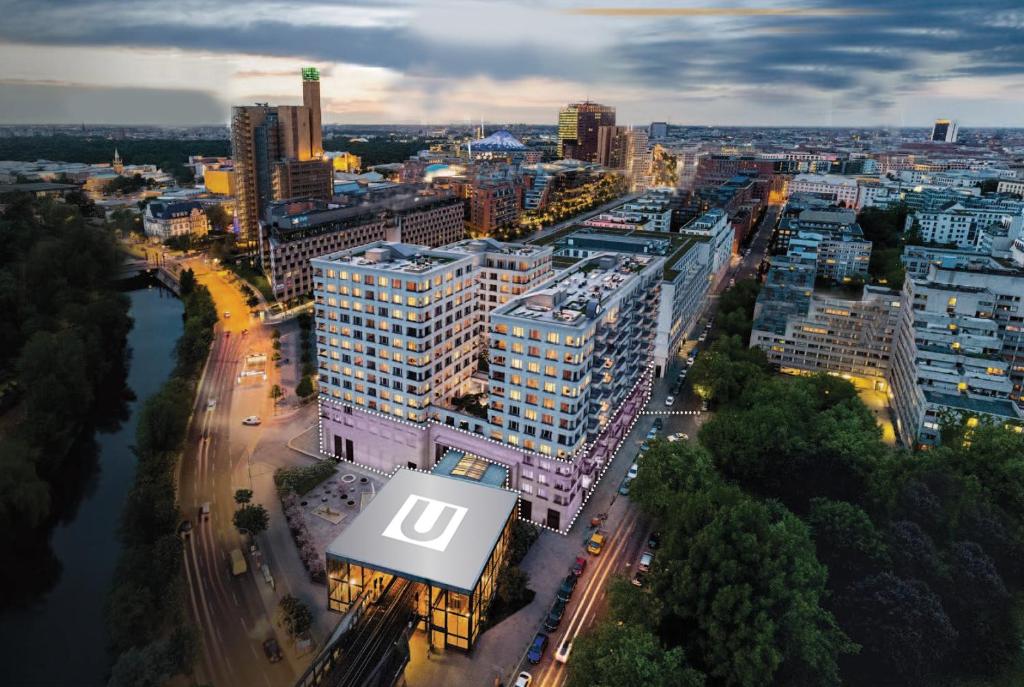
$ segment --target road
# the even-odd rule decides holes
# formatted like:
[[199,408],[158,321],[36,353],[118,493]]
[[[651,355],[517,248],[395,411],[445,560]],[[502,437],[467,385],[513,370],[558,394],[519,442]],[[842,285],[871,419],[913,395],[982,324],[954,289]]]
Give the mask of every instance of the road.
[[[588,567],[574,593],[558,630],[549,634],[549,646],[539,665],[531,665],[526,661],[525,652],[512,674],[512,680],[521,671],[530,672],[533,677],[532,687],[561,687],[567,681],[568,673],[565,665],[554,660],[553,656],[563,642],[572,641],[596,622],[606,610],[606,593],[609,580],[616,575],[632,576],[640,556],[647,548],[647,542],[651,527],[644,520],[638,509],[628,498],[619,496],[608,509],[608,517],[602,529],[609,535],[605,550],[597,557],[580,554],[588,557]],[[694,441],[701,424],[709,415],[698,412],[701,403],[688,385],[670,408],[664,402],[679,371],[685,367],[685,356],[694,349],[697,341],[688,341],[682,352],[673,359],[664,378],[656,380],[645,414],[636,424],[604,478],[619,484],[656,417],[661,416],[664,424],[660,436],[683,432]],[[730,278],[738,280],[754,277],[765,253],[779,209],[769,206],[750,243],[748,256],[735,261],[715,289],[717,295],[727,288]],[[718,297],[710,299],[703,321],[717,311]],[[567,538],[571,546],[576,546],[575,532]],[[588,522],[592,509],[588,508],[582,520]]]
[[[248,544],[232,525],[235,489],[249,487],[247,462],[264,429],[241,425],[241,419],[252,414],[267,418],[271,411],[268,388],[273,379],[248,378],[239,383],[237,377],[246,354],[253,352],[271,353],[269,332],[251,317],[240,293],[220,273],[208,271],[200,260],[189,261],[200,282],[209,288],[221,314],[205,373],[198,389],[194,414],[179,472],[179,502],[181,510],[194,522],[193,533],[186,541],[185,562],[188,607],[202,638],[201,659],[197,667],[199,681],[221,686],[290,685],[296,674],[286,651],[286,660],[271,665],[263,655],[262,642],[275,634],[258,585],[266,585],[248,550]],[[231,549],[245,550],[250,571],[235,578],[228,564]],[[210,517],[201,521],[198,510],[204,502],[210,502]],[[277,639],[284,648],[284,636]]]
[[580,223],[594,216],[637,198],[638,194],[634,193],[630,193],[612,200],[593,209],[576,215],[570,218],[540,230],[520,240],[523,242],[534,242],[544,237],[557,232],[566,227]]

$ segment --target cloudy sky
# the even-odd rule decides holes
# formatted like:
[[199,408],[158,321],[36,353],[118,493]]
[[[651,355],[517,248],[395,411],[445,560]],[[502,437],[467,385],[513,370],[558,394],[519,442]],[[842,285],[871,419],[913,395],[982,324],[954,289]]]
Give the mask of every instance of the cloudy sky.
[[586,98],[616,106],[622,124],[664,120],[680,124],[765,125],[928,125],[937,115],[957,118],[963,126],[1024,126],[1024,2],[1020,0],[794,0],[787,2],[577,0],[357,0],[310,2],[299,0],[0,0],[0,122],[162,124],[227,123],[230,105],[266,100],[282,105],[300,101],[299,67],[309,64],[321,68],[325,122],[352,123],[529,122],[554,124],[560,104]]

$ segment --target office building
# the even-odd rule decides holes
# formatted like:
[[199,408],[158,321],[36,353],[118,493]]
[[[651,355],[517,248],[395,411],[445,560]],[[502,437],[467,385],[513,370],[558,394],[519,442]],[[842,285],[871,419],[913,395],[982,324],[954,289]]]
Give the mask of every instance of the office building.
[[781,219],[776,246],[777,250],[785,250],[787,255],[812,261],[816,264],[817,277],[831,282],[840,283],[867,279],[872,243],[864,238],[862,230],[855,220],[857,215],[851,210],[832,209],[826,210],[808,210],[801,211],[798,217]]
[[586,101],[569,105],[560,110],[558,122],[558,154],[559,158],[581,160],[587,162],[597,162],[598,134],[600,126],[615,125],[615,108]]
[[340,205],[312,199],[301,199],[271,202],[265,212],[261,237],[261,254],[266,256],[264,269],[276,298],[285,302],[309,294],[313,286],[310,259],[377,241],[415,241],[418,245],[439,246],[461,239],[464,233],[462,200],[448,193],[421,190],[410,193],[389,195],[350,205]]
[[628,157],[628,138],[629,126],[602,125],[598,130],[598,138],[597,155],[595,161],[599,164],[610,169],[625,169]]
[[334,171],[346,174],[360,174],[362,161],[359,156],[349,152],[341,151],[336,152],[325,152],[325,158],[331,161],[332,165]]
[[946,119],[936,119],[930,137],[930,142],[937,142],[956,143],[958,136],[958,127],[957,122]]
[[665,139],[668,135],[668,126],[667,122],[652,122],[649,126],[648,133],[651,140]]
[[978,417],[1018,426],[1024,421],[1021,401],[1024,367],[1024,269],[1007,261],[994,261],[985,267],[930,265],[924,277],[906,277],[901,297],[901,318],[896,338],[891,381],[891,402],[895,414],[897,433],[907,446],[926,446],[940,443],[943,422],[976,421]]
[[143,213],[143,225],[144,231],[147,236],[161,240],[183,236],[191,236],[198,237],[205,236],[209,230],[209,222],[201,203],[194,201],[182,201],[178,202],[158,200],[154,200],[149,203]]
[[[236,207],[240,233],[239,244],[254,253],[261,244],[259,223],[268,202],[295,198],[315,198],[329,201],[333,193],[331,164],[323,158],[318,72],[312,68],[304,68],[302,72],[304,105],[271,107],[267,104],[232,107],[231,151],[235,167]],[[261,254],[261,262],[269,259],[267,255]]]
[[830,201],[835,204],[851,208],[855,208],[858,200],[858,179],[836,175],[810,174],[797,174],[789,181],[789,193],[801,193],[810,194]]

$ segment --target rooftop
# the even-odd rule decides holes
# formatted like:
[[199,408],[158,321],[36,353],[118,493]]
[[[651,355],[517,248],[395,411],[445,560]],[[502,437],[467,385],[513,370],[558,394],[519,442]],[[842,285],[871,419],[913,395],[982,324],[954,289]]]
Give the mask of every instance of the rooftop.
[[[672,232],[666,232],[602,228],[598,230],[578,225],[572,225],[531,242],[540,245],[548,245],[564,243],[571,236],[577,235],[584,236],[589,234],[620,239],[624,237],[640,241],[670,241],[669,249],[665,252],[657,254],[665,256],[663,275],[664,281],[673,281],[678,274],[674,268],[679,261],[695,243],[708,241],[708,237],[697,235],[688,235]],[[628,250],[624,245],[620,250]]]
[[554,278],[496,310],[498,314],[557,324],[576,325],[599,316],[603,312],[602,303],[635,279],[637,274],[659,258],[651,255],[630,255],[618,253],[604,253],[579,262],[573,267],[557,274]]
[[471,593],[516,505],[518,495],[504,489],[466,480],[400,469],[364,509],[327,548],[327,556],[354,562],[408,579]]
[[421,275],[454,261],[462,256],[417,245],[392,242],[377,241],[357,248],[325,255],[317,260],[338,264],[344,264]]

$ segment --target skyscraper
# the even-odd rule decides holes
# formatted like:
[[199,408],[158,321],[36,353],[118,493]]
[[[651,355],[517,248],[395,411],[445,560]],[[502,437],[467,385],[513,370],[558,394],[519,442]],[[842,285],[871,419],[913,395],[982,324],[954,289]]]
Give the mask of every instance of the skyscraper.
[[265,103],[252,106],[240,106],[232,108],[232,154],[235,164],[238,215],[241,247],[254,253],[259,245],[260,220],[264,209],[270,201],[298,197],[308,197],[329,200],[332,195],[332,170],[330,162],[324,160],[319,92],[319,73],[315,68],[302,68],[303,106],[273,106]]
[[615,108],[587,101],[571,104],[560,110],[558,124],[558,153],[560,157],[591,162],[598,162],[598,131],[601,126],[610,126],[615,124]]
[[598,130],[598,145],[596,162],[610,169],[625,169],[627,165],[628,147],[628,126],[601,125]]
[[956,121],[945,119],[937,119],[934,124],[930,140],[933,142],[949,142],[953,143],[957,142],[958,128]]

